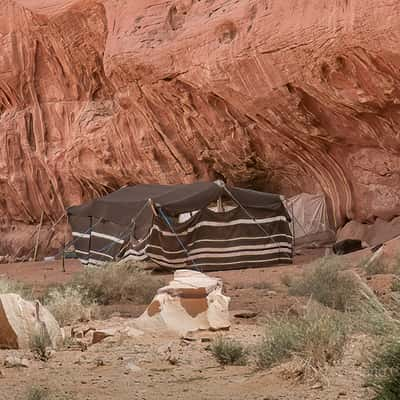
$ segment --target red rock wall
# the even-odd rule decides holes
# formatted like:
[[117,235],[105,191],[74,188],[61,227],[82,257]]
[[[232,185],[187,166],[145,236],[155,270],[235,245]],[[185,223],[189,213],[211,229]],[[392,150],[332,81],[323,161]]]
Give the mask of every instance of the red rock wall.
[[[339,226],[346,219],[372,220],[376,217],[387,218],[400,214],[400,3],[392,0],[238,0],[125,1],[121,0],[0,0],[0,224],[3,234],[0,240],[0,253],[17,251],[18,233],[28,224],[38,224],[43,210],[45,218],[45,232],[61,216],[65,208],[129,183],[144,182],[185,182],[222,177],[231,183],[290,194],[302,191],[325,192],[330,201],[334,223]],[[32,239],[22,239],[24,251],[32,245]],[[59,246],[59,239],[47,248]]]

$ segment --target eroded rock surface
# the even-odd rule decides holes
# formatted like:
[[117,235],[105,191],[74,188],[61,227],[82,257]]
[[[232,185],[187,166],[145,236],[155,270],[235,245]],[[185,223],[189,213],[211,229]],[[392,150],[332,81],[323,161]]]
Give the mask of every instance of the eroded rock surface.
[[136,1],[102,0],[0,0],[0,220],[1,230],[0,253],[26,253],[33,245],[32,235],[18,236],[28,224],[37,226],[43,210],[45,223],[41,249],[57,248],[62,241],[61,235],[53,241],[51,227],[68,207],[130,183],[143,182],[187,182],[199,179],[225,178],[228,182],[287,194],[324,191],[329,199],[333,222],[337,226],[348,220],[389,219],[400,213],[400,100],[399,79],[400,3],[392,0],[287,0],[200,0]]
[[42,336],[42,340],[47,341],[49,346],[56,348],[62,344],[63,340],[63,335],[58,323],[50,312],[38,302],[34,303],[23,299],[17,294],[10,293],[0,295],[0,349],[30,349],[35,337]]

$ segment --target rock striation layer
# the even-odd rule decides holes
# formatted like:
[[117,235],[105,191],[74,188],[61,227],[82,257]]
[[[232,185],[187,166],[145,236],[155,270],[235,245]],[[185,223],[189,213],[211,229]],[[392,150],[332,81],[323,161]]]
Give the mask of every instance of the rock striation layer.
[[391,0],[170,0],[0,0],[0,227],[0,253],[25,253],[33,247],[36,226],[44,214],[42,250],[60,246],[65,226],[56,224],[67,206],[101,195],[128,183],[147,182],[188,182],[198,179],[224,178],[230,183],[287,194],[302,192],[324,192],[329,199],[332,221],[337,227],[347,220],[372,221],[378,217],[387,220],[400,214],[400,2]]

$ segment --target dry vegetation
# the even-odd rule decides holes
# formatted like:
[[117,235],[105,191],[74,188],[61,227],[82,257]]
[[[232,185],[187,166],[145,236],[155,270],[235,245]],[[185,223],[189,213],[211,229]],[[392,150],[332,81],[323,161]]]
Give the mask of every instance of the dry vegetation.
[[216,339],[213,343],[211,347],[211,351],[213,355],[216,359],[221,365],[245,365],[247,361],[248,355],[248,350],[239,342],[235,340],[229,338],[225,338],[221,336]]
[[53,393],[47,389],[40,387],[34,386],[30,388],[26,392],[25,396],[20,400],[74,400],[73,397],[61,394],[57,394]]
[[88,298],[86,289],[78,286],[67,286],[65,287],[59,287],[50,289],[44,300],[45,305],[58,321],[61,326],[65,326],[78,321],[85,321],[90,319],[92,311],[95,305],[86,298]]
[[[88,268],[76,275],[72,281],[66,285],[50,287],[40,299],[62,326],[70,325],[76,322],[89,320],[97,310],[97,306],[130,302],[137,304],[149,304],[158,290],[164,284],[161,280],[133,264],[125,263],[110,263],[101,268]],[[33,299],[32,290],[29,286],[8,280],[0,280],[0,293],[16,293],[27,299]]]
[[[338,257],[322,259],[309,268],[298,279],[285,274],[280,280],[292,296],[306,297],[308,305],[300,312],[270,317],[265,324],[265,332],[260,342],[251,348],[233,339],[221,336],[214,340],[210,347],[211,353],[221,365],[238,365],[251,364],[263,370],[293,359],[300,360],[305,368],[314,372],[323,370],[327,366],[340,362],[349,339],[352,335],[361,333],[372,338],[375,344],[374,354],[368,367],[366,382],[374,392],[376,400],[392,400],[400,398],[400,343],[397,339],[400,335],[400,323],[396,316],[400,311],[400,302],[390,305],[383,305],[361,277],[353,271],[344,269]],[[95,306],[124,302],[149,303],[158,289],[163,283],[157,278],[133,265],[113,263],[101,269],[87,269],[78,275],[67,286],[51,288],[42,300],[62,326],[78,321],[88,319]],[[399,269],[400,261],[389,267],[381,262],[365,265],[362,271],[366,276],[390,271],[395,274]],[[0,280],[0,293],[17,292],[24,296],[29,295],[29,288],[13,282]],[[32,349],[39,359],[45,360],[47,356],[47,342],[39,334],[32,343]],[[51,398],[49,394],[41,389],[33,389],[26,398],[30,400],[43,400]],[[400,290],[400,278],[396,276],[391,288],[395,292]],[[271,289],[271,284],[259,283],[251,286],[257,289]]]
[[101,268],[87,268],[82,272],[76,276],[71,284],[72,287],[84,289],[85,300],[91,303],[95,303],[104,305],[129,301],[139,304],[146,304],[150,302],[158,289],[162,286],[162,282],[150,274],[144,271],[133,264],[123,263],[110,263]]
[[397,339],[386,344],[374,354],[369,369],[368,384],[372,387],[375,392],[375,400],[396,400],[400,399],[400,343]]
[[31,287],[22,283],[7,279],[0,279],[0,294],[12,293],[16,293],[21,295],[24,299],[30,300],[33,299],[33,292]]
[[343,270],[339,258],[323,258],[311,268],[305,272],[301,278],[296,281],[292,282],[289,288],[289,294],[296,296],[313,297],[311,298],[326,306],[337,310],[344,311],[354,306],[358,296],[357,283],[352,275],[347,271]]
[[308,308],[304,316],[273,318],[267,323],[264,337],[256,352],[257,364],[260,368],[268,368],[276,364],[289,359],[294,355],[304,360],[306,364],[314,368],[322,368],[326,363],[332,364],[341,358],[348,335],[348,329],[345,318],[340,313],[332,311],[313,305]]

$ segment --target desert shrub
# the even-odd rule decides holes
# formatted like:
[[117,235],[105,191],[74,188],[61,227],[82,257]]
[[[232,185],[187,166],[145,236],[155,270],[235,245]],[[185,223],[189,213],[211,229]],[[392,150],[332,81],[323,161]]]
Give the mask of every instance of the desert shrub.
[[398,400],[400,397],[400,341],[396,340],[388,343],[373,356],[369,368],[369,372],[367,380],[367,384],[373,389],[375,395],[373,400]]
[[51,344],[50,340],[45,329],[39,329],[38,332],[33,335],[31,339],[30,346],[31,350],[34,354],[36,358],[43,361],[47,361],[49,357],[50,352],[49,354],[48,348]]
[[273,289],[273,285],[269,282],[257,282],[252,285],[253,288],[259,290],[271,290]]
[[48,400],[49,398],[49,394],[48,390],[44,389],[40,387],[33,387],[29,388],[26,394],[26,400]]
[[110,263],[101,268],[87,268],[82,272],[76,275],[72,283],[74,287],[84,288],[86,292],[86,301],[105,305],[115,303],[129,301],[142,304],[146,304],[150,302],[154,296],[157,290],[162,284],[161,280],[142,270],[133,265],[129,264]]
[[225,338],[221,336],[216,339],[211,346],[211,351],[213,355],[220,364],[225,365],[245,365],[247,361],[248,352],[242,344],[232,339]]
[[2,294],[13,293],[18,294],[25,299],[31,300],[33,297],[32,288],[25,284],[7,279],[0,279],[0,294]]
[[400,279],[396,277],[396,279],[394,279],[391,286],[391,290],[395,292],[400,292]]
[[343,271],[339,262],[336,258],[324,258],[315,265],[305,272],[300,279],[294,282],[289,289],[289,294],[296,296],[308,296],[326,306],[342,311],[346,310],[354,304],[358,298],[358,285],[353,276],[348,271]]
[[49,310],[57,320],[61,326],[65,326],[75,322],[90,319],[91,311],[94,306],[94,304],[88,300],[88,294],[86,290],[79,286],[67,286],[65,287],[57,287],[50,289],[46,296],[45,295],[44,303]]
[[323,367],[326,363],[331,364],[340,359],[342,355],[348,332],[347,322],[341,313],[332,311],[323,310],[318,307],[316,309],[309,311],[303,316],[274,318],[268,321],[265,334],[260,344],[256,348],[256,359],[257,365],[261,368],[268,368],[274,365],[287,360],[295,355],[301,358],[314,368],[318,368]]
[[386,313],[371,309],[364,307],[356,312],[351,314],[351,319],[349,321],[352,325],[354,332],[360,332],[366,334],[370,336],[383,337],[390,337],[400,333],[400,325],[399,321],[393,318]]
[[282,284],[287,287],[291,287],[293,283],[293,278],[288,274],[284,274],[286,275],[282,275],[280,279]]
[[47,389],[36,386],[33,386],[29,388],[21,399],[22,400],[71,400],[75,399],[75,397],[71,395],[63,393],[56,393],[51,391]]
[[365,271],[368,277],[369,276],[381,274],[390,273],[390,267],[379,259],[365,265]]

